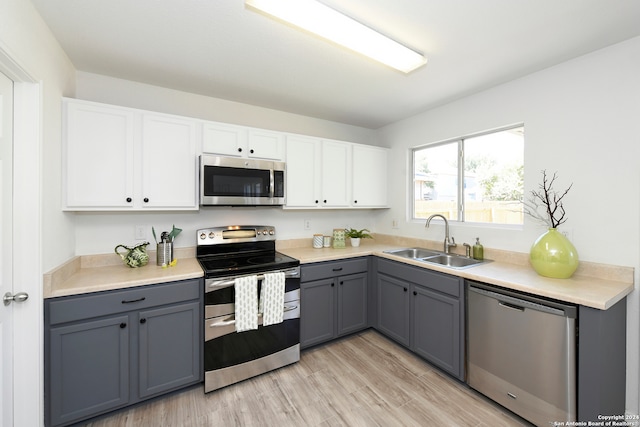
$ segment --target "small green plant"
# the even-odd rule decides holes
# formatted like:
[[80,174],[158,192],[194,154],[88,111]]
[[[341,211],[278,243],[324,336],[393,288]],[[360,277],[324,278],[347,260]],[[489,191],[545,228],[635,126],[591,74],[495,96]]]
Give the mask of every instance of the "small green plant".
[[362,229],[360,230],[348,228],[349,229],[345,229],[345,236],[352,238],[374,238],[369,234],[367,234],[371,231],[367,229]]

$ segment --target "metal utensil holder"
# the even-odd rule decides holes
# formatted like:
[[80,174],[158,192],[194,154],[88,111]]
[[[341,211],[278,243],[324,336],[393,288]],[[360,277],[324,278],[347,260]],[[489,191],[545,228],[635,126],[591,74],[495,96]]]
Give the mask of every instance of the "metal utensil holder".
[[157,243],[157,266],[169,265],[173,260],[173,242],[168,242],[164,243]]

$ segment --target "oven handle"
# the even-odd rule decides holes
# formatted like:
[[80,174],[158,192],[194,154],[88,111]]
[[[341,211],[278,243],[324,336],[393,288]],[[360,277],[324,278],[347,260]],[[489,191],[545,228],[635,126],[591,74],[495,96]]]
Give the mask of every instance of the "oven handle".
[[[235,313],[222,320],[218,321],[209,324],[210,328],[227,326],[235,324]],[[285,305],[282,312],[289,312],[298,309],[298,305],[289,306]],[[258,325],[262,324],[263,313],[258,313]]]
[[[228,287],[234,285],[237,278],[231,279],[225,279],[219,280],[211,279],[207,280],[207,288],[212,289],[223,288]],[[285,279],[288,279],[300,277],[300,272],[299,268],[291,268],[293,269],[284,270],[285,275]],[[257,280],[259,281],[264,280],[265,274],[257,274]]]

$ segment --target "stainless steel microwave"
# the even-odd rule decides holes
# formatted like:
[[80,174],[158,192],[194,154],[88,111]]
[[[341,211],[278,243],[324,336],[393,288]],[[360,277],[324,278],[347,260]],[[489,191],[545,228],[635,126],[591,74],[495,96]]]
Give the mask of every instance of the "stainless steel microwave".
[[285,205],[285,162],[237,158],[212,155],[200,155],[200,205],[206,206],[211,205],[236,206],[258,206],[265,205],[272,206]]

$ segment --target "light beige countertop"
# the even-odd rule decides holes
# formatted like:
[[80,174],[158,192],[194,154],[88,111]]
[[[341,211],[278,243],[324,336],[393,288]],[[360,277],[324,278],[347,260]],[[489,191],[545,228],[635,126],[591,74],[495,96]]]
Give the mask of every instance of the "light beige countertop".
[[296,246],[288,247],[284,244],[278,248],[280,252],[300,260],[302,264],[343,259],[353,257],[372,255],[474,280],[524,292],[599,309],[607,310],[634,290],[633,268],[582,262],[574,275],[568,279],[555,279],[539,276],[528,263],[528,254],[512,253],[485,248],[485,258],[493,261],[463,269],[454,269],[384,253],[384,251],[402,248],[417,247],[441,250],[434,242],[405,238],[391,238],[387,236],[376,236],[375,240],[363,240],[361,246],[356,248],[348,246],[342,250],[329,248],[313,249],[310,244],[304,247]]
[[156,256],[155,252],[149,251],[150,261],[145,267],[131,268],[125,265],[117,254],[110,254],[87,256],[77,256],[61,266],[49,272],[44,275],[44,298],[49,298],[128,288],[138,286],[203,277],[204,273],[195,257],[195,249],[191,248],[181,249],[176,249],[176,257],[178,261],[175,266],[164,268],[155,264]]
[[[363,239],[362,246],[354,248],[348,245],[343,249],[324,248],[320,249],[311,248],[311,239],[298,239],[277,242],[277,250],[299,260],[304,264],[372,255],[503,287],[598,309],[607,310],[634,290],[634,268],[582,262],[574,275],[568,279],[553,279],[539,276],[528,263],[528,255],[485,248],[485,256],[491,262],[460,270],[395,256],[384,251],[401,248],[416,247],[441,250],[438,242],[381,235],[376,235],[375,240]],[[203,277],[203,272],[195,257],[195,248],[176,248],[175,252],[178,263],[173,267],[163,268],[155,265],[155,252],[149,251],[151,261],[148,265],[138,268],[127,267],[116,254],[78,256],[44,275],[44,297],[49,298],[133,287],[137,286]]]

